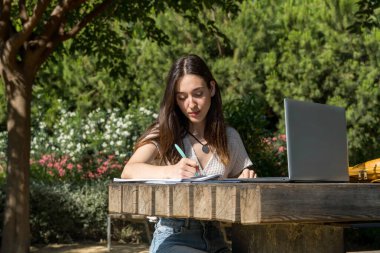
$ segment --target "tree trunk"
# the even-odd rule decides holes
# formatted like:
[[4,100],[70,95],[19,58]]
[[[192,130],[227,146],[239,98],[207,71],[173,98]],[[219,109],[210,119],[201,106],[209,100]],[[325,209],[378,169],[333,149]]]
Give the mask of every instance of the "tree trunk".
[[8,157],[6,173],[6,199],[4,215],[4,222],[2,238],[2,253],[25,253],[29,252],[30,241],[31,237],[30,233],[29,212],[29,192],[30,146],[31,132],[30,125],[31,119],[30,115],[31,101],[31,95],[33,78],[28,76],[20,71],[11,71],[8,69],[3,69],[4,75],[3,75],[6,88],[8,112],[7,124],[8,138],[8,146],[7,153]]

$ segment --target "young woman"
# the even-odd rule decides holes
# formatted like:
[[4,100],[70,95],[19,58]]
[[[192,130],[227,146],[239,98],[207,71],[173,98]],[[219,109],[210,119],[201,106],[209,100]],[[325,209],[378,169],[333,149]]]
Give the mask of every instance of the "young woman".
[[[223,118],[221,94],[217,84],[205,62],[198,55],[188,55],[179,59],[172,65],[167,79],[167,83],[157,122],[150,126],[137,142],[135,151],[122,172],[121,178],[188,178],[193,176],[198,172],[203,175],[214,174],[221,174],[223,178],[234,177],[252,178],[257,176],[254,171],[247,168],[252,165],[239,135],[236,130],[226,125]],[[177,219],[161,218],[156,225],[150,252],[174,252],[178,253],[197,252],[229,252],[221,235],[217,222],[207,222],[190,219]],[[184,151],[187,158],[181,158],[173,144],[179,145]]]

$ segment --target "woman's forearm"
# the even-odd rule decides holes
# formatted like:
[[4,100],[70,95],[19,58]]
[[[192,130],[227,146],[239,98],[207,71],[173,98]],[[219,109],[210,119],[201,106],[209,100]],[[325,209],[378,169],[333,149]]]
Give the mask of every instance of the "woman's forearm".
[[165,166],[154,165],[145,163],[134,163],[130,164],[128,162],[125,166],[123,171],[121,175],[121,178],[169,178],[169,175],[168,170],[170,170],[171,165]]

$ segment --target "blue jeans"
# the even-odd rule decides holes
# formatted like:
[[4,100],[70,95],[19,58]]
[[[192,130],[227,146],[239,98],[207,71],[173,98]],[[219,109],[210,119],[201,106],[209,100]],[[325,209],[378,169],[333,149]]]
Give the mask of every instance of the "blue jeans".
[[219,223],[213,222],[202,221],[191,219],[183,219],[161,218],[155,226],[155,230],[150,248],[150,253],[203,253],[207,252],[212,253],[228,253],[232,252],[228,248],[223,238],[219,227]]

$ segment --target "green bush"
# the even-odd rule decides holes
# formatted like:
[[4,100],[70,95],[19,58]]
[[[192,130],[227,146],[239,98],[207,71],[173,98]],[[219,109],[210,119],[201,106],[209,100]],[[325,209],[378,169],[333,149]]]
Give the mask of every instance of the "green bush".
[[269,108],[265,101],[255,94],[248,94],[239,98],[231,98],[225,102],[224,109],[224,113],[227,123],[236,129],[239,133],[243,141],[245,147],[253,163],[253,167],[259,176],[283,176],[287,175],[285,135],[273,136],[269,128],[270,126],[270,118],[265,115],[269,114],[266,112]]
[[[108,206],[108,181],[91,181],[81,184],[62,182],[54,182],[54,183],[32,180],[30,188],[30,214],[31,240],[32,244],[63,243],[70,243],[80,241],[97,241],[106,239]],[[122,220],[113,220],[113,228],[112,239],[129,243],[147,241],[142,224],[131,223],[130,221]],[[0,181],[0,241],[1,235],[5,202],[5,186],[3,181]]]
[[72,184],[61,182],[52,184],[34,181],[31,183],[30,198],[30,219],[32,238],[32,243],[36,243],[69,242],[81,240],[97,240],[106,238],[106,221],[108,206],[108,191],[107,182],[88,182],[82,185]]

